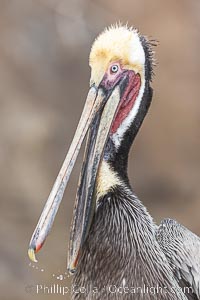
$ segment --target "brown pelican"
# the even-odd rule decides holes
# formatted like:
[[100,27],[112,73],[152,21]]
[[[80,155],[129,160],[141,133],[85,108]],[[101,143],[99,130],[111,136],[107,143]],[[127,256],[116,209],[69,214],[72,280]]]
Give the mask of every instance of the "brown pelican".
[[90,88],[79,124],[68,153],[32,237],[29,248],[29,257],[36,262],[35,254],[41,247],[50,230],[83,139],[87,133],[86,149],[76,199],[72,224],[68,261],[68,270],[74,274],[72,286],[72,299],[200,299],[200,239],[189,231],[174,221],[164,220],[158,228],[145,207],[133,192],[129,183],[127,172],[128,154],[132,143],[148,110],[152,97],[152,90],[151,86],[153,58],[152,43],[135,29],[124,26],[114,26],[101,33],[93,44],[90,55],[91,76]]

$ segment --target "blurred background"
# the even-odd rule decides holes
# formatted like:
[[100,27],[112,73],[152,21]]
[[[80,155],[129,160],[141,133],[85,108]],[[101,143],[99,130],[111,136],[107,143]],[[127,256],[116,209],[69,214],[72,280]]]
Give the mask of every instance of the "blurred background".
[[58,213],[52,232],[38,257],[39,264],[30,263],[27,257],[27,251],[30,238],[73,136],[88,91],[90,72],[88,61],[91,44],[96,36],[107,26],[120,20],[136,27],[144,34],[159,40],[159,46],[155,49],[158,64],[155,70],[153,103],[130,154],[129,173],[132,184],[136,192],[157,222],[166,217],[173,217],[200,236],[199,212],[200,208],[200,107],[199,90],[200,68],[200,4],[199,0],[155,1],[141,0],[77,0],[73,1],[61,0],[0,0],[0,135],[1,205],[0,214],[0,287],[1,299],[58,299],[69,299],[69,293],[64,297],[60,294],[44,294],[44,290],[36,294],[36,285],[48,286],[55,284],[70,287],[70,280],[65,273],[69,231],[73,205],[81,161],[80,157],[73,173],[62,204]]

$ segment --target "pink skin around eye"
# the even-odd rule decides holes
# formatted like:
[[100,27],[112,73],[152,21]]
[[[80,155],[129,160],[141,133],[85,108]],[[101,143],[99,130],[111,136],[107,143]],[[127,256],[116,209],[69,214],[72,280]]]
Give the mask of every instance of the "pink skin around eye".
[[[114,78],[112,77],[118,76],[116,75],[122,72],[122,68],[120,64],[121,63],[116,62],[109,66],[107,73],[108,74],[108,78],[112,80]],[[112,69],[114,67],[118,68],[117,72],[113,72]]]
[[[114,84],[118,79],[121,75],[121,74],[123,71],[122,67],[121,67],[120,63],[116,62],[114,63],[112,63],[108,68],[107,72],[105,74],[101,84],[108,90],[108,89],[112,88]],[[118,71],[115,73],[114,74],[111,70],[112,66],[114,66],[114,65],[118,66]]]

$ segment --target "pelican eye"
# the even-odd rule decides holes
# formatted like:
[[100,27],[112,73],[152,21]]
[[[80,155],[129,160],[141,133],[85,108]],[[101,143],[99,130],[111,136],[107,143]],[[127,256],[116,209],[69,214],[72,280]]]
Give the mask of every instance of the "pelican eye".
[[118,69],[119,69],[118,65],[112,65],[110,69],[111,71],[111,73],[117,73]]

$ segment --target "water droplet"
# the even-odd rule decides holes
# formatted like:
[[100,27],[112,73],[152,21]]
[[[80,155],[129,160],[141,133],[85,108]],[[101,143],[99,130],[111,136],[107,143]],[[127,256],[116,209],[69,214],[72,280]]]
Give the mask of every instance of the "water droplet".
[[41,272],[44,272],[44,269],[41,269]]
[[63,275],[61,274],[56,277],[57,279],[62,281],[63,279]]

